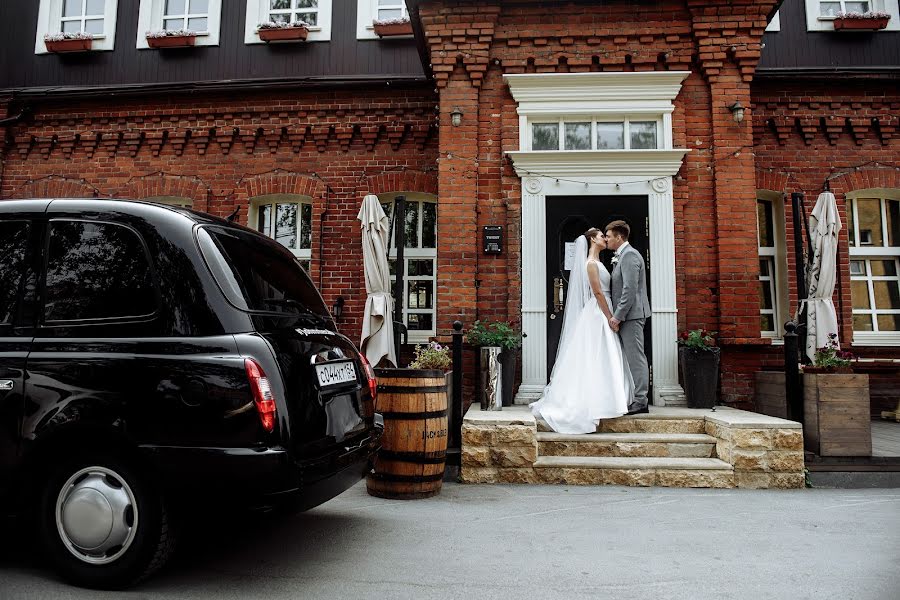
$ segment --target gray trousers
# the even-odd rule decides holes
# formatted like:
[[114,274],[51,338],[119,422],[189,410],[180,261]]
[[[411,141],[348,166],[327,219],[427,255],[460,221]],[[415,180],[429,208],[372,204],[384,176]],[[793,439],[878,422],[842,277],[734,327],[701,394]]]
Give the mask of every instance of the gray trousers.
[[634,410],[648,406],[649,369],[644,349],[644,328],[646,319],[627,320],[620,323],[619,335],[622,341],[625,355],[635,384],[634,397],[629,409]]

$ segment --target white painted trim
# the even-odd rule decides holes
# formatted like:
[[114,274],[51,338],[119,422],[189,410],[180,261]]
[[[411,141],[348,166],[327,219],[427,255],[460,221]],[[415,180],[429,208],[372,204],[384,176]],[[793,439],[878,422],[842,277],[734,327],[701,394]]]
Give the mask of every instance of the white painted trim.
[[769,23],[765,29],[765,32],[780,32],[780,11],[776,11],[772,19]]
[[[43,38],[46,34],[59,32],[62,15],[62,0],[40,0],[35,43],[35,54],[49,54]],[[104,25],[104,35],[95,35],[92,45],[92,51],[110,51],[114,49],[115,42],[117,11],[117,0],[105,0]]]
[[604,176],[624,176],[644,178],[648,181],[658,177],[673,176],[680,168],[684,157],[689,149],[673,149],[669,150],[623,150],[559,151],[513,151],[505,153],[513,160],[515,169],[520,178],[531,173],[551,177],[571,177],[578,176],[581,181],[587,176],[595,177]]
[[625,103],[631,111],[631,102],[651,103],[655,101],[672,102],[679,92],[683,81],[691,72],[685,71],[650,71],[646,72],[582,73],[514,74],[503,75],[513,96],[519,106],[519,114],[527,114],[534,103],[551,103],[558,106],[570,103],[591,103],[595,111],[602,102]]
[[[260,38],[257,32],[258,23],[268,20],[268,0],[246,0],[247,4],[245,27],[245,44],[266,44]],[[319,0],[318,25],[310,27],[306,42],[331,41],[333,0]]]
[[[136,38],[136,49],[150,49],[146,36],[147,31],[157,31],[163,29],[163,16],[165,0],[140,0],[140,5]],[[195,42],[195,46],[218,46],[220,37],[221,5],[222,0],[209,0],[208,9],[208,26],[206,32],[199,32]]]
[[852,345],[857,346],[870,346],[893,347],[900,346],[900,332],[869,333],[861,332],[854,332]]

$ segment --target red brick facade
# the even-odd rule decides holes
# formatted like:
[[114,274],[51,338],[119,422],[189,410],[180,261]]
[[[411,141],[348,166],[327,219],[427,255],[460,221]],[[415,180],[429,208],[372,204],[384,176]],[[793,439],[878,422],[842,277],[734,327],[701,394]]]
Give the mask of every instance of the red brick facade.
[[[503,152],[519,149],[519,119],[503,74],[675,70],[691,71],[676,100],[673,122],[674,147],[691,149],[674,183],[678,327],[719,330],[725,348],[721,384],[723,401],[745,405],[752,397],[752,371],[781,364],[780,352],[760,336],[755,190],[804,191],[810,209],[827,176],[843,210],[843,193],[864,187],[900,187],[898,114],[900,95],[875,80],[832,85],[753,80],[767,17],[775,1],[666,1],[650,4],[562,4],[550,12],[543,3],[435,2],[422,5],[419,12],[437,88],[371,89],[348,92],[242,95],[239,100],[218,97],[105,102],[101,100],[41,106],[29,123],[12,126],[0,178],[0,197],[81,196],[119,197],[180,196],[192,199],[195,208],[224,216],[239,206],[244,222],[249,198],[266,193],[296,193],[313,197],[314,240],[312,274],[329,304],[340,294],[347,300],[340,328],[355,340],[365,299],[355,217],[362,197],[369,192],[415,191],[438,195],[438,269],[437,324],[439,336],[446,337],[455,318],[469,324],[478,318],[521,319],[521,183]],[[836,299],[842,322],[842,341],[851,339],[850,286],[845,231],[840,256],[842,271]],[[505,225],[506,245],[500,256],[481,253],[479,233],[487,223]],[[736,124],[728,106],[738,101],[748,109],[745,121]],[[450,113],[461,110],[461,125],[452,127]],[[865,349],[866,354],[895,357],[898,353]],[[793,245],[788,210],[788,249]]]

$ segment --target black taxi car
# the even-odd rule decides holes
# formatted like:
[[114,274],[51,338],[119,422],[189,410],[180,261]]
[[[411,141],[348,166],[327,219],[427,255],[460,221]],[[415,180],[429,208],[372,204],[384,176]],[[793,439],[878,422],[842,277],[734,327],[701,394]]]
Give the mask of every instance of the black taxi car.
[[257,232],[202,213],[148,203],[112,200],[42,199],[0,201],[0,502],[7,512],[33,513],[40,538],[54,566],[73,583],[113,589],[133,584],[163,564],[173,548],[176,531],[171,510],[179,504],[287,504],[300,509],[312,507],[337,495],[363,478],[379,445],[381,430],[373,418],[376,387],[374,372],[350,340],[339,334],[317,288],[287,249]]

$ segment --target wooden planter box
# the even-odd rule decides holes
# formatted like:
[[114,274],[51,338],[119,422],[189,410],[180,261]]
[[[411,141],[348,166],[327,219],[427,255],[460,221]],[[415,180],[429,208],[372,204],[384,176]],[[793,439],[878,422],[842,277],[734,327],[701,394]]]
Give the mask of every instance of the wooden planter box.
[[380,37],[388,37],[412,35],[413,33],[411,22],[407,22],[405,23],[381,24],[373,23],[374,32]]
[[877,19],[849,18],[836,18],[833,22],[834,29],[837,31],[843,30],[870,31],[885,29],[889,21],[889,16]]
[[56,53],[77,52],[83,52],[92,50],[93,39],[87,38],[89,39],[71,39],[52,41],[45,41],[45,46],[48,52]]
[[257,32],[260,39],[266,42],[277,41],[306,41],[309,31],[307,27],[291,27],[289,28],[267,28],[259,29]]
[[169,48],[190,47],[195,46],[196,36],[167,36],[163,37],[146,37],[148,46],[152,48]]
[[872,449],[869,407],[870,402],[868,374],[810,373],[806,371],[803,375],[804,393],[804,437],[806,449],[820,456],[871,456]]
[[755,409],[758,413],[770,416],[788,419],[788,406],[785,385],[785,373],[777,371],[760,371],[755,373]]

